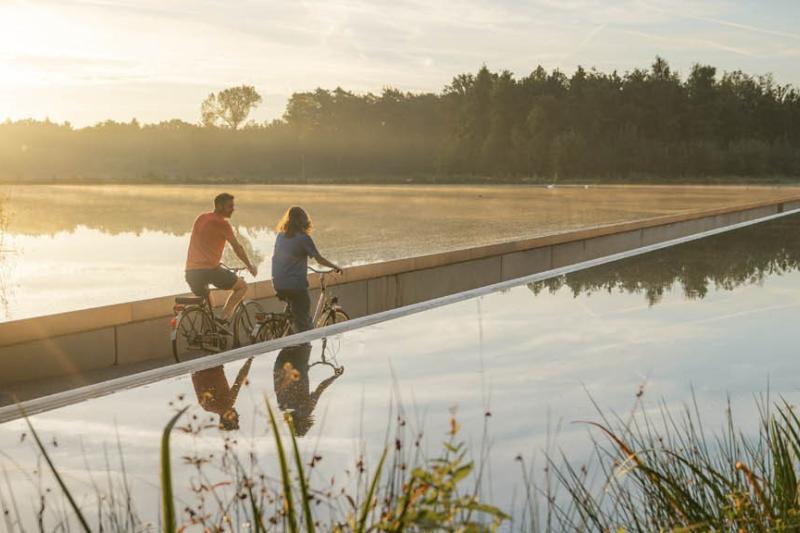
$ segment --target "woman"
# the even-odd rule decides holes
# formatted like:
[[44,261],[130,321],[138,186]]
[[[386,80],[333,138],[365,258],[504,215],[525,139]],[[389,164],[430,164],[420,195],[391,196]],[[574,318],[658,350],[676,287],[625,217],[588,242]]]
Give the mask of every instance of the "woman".
[[311,344],[306,344],[291,346],[281,349],[275,361],[273,371],[274,387],[279,409],[290,412],[295,432],[298,437],[305,435],[314,423],[314,417],[313,412],[324,390],[343,374],[343,367],[336,368],[333,375],[319,383],[311,393],[309,376]]
[[294,321],[294,329],[296,333],[311,329],[310,300],[307,277],[307,261],[310,256],[321,265],[331,268],[338,273],[342,272],[340,267],[324,258],[318,251],[310,235],[313,226],[310,218],[302,208],[294,205],[286,211],[276,227],[277,234],[272,261],[272,273],[273,285],[279,298],[288,302],[291,307]]

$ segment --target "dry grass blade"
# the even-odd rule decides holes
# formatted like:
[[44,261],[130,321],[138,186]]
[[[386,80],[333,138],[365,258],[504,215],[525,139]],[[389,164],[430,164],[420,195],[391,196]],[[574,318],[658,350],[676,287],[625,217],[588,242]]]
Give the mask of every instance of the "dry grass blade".
[[364,533],[366,530],[366,525],[370,510],[372,506],[372,501],[375,495],[380,478],[383,470],[383,467],[388,451],[385,447],[383,452],[371,481],[369,489],[363,504],[359,520],[356,530],[359,533]]
[[306,525],[306,529],[307,533],[315,533],[314,521],[310,506],[310,495],[299,450],[297,444],[297,440],[293,422],[290,416],[287,421],[290,430],[290,434],[293,448],[293,454],[299,480],[300,490],[303,506],[304,518]]
[[171,432],[178,420],[189,407],[184,407],[172,417],[163,430],[161,444],[161,465],[160,469],[161,485],[162,521],[162,526],[164,533],[175,533],[176,526],[175,510],[172,483],[171,461],[170,446],[170,438]]
[[284,505],[288,522],[288,528],[291,533],[298,533],[296,514],[294,507],[292,492],[292,485],[288,463],[274,412],[268,399],[265,394],[264,398],[271,426],[276,444],[281,473],[283,489]]
[[25,411],[19,405],[19,408],[23,415],[27,425],[35,441],[37,447],[42,454],[49,467],[51,472],[62,490],[75,514],[81,526],[85,532],[90,533],[91,531],[87,521],[57,470],[45,448]]

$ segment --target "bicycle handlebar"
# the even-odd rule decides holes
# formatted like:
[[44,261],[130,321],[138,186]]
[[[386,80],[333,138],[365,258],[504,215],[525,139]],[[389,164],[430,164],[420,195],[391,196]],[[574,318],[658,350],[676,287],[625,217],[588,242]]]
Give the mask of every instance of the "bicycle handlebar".
[[247,267],[230,267],[224,264],[225,263],[220,263],[220,266],[225,269],[232,272],[236,273],[248,270]]
[[[220,267],[230,271],[236,273],[249,270],[247,267],[230,267],[224,263],[220,263]],[[328,274],[338,272],[333,269],[329,269],[325,270],[317,269],[311,266],[306,267],[312,272],[319,274]]]
[[316,269],[313,267],[309,266],[306,268],[312,272],[319,274],[327,274],[336,272],[336,270],[332,269],[324,270]]

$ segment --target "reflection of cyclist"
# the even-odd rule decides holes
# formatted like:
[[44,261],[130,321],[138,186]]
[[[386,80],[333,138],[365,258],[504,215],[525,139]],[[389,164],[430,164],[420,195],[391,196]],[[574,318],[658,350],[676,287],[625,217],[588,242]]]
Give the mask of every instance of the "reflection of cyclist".
[[324,258],[318,251],[310,235],[313,228],[311,219],[302,208],[295,206],[287,210],[276,227],[277,234],[272,261],[272,271],[273,285],[279,298],[287,301],[291,307],[294,323],[294,331],[299,332],[311,329],[310,300],[307,277],[307,260],[310,256],[320,264],[341,272],[338,266]]
[[199,404],[207,411],[219,415],[219,428],[225,430],[239,429],[239,415],[234,407],[239,391],[247,376],[253,359],[249,358],[238,373],[233,386],[229,385],[222,365],[192,373],[192,379]]
[[313,424],[314,420],[312,413],[323,391],[341,375],[342,367],[335,369],[334,375],[320,382],[314,392],[310,393],[309,374],[309,362],[311,350],[311,344],[303,344],[282,349],[279,353],[274,364],[273,372],[274,386],[279,408],[283,410],[290,410],[296,434],[300,436],[304,436]]
[[235,253],[254,277],[258,271],[251,263],[244,249],[237,239],[228,221],[234,210],[234,197],[227,193],[221,193],[214,200],[214,211],[199,215],[194,222],[186,261],[186,280],[193,293],[201,297],[206,297],[208,293],[208,285],[212,284],[217,288],[234,291],[228,297],[223,310],[224,321],[230,320],[234,310],[244,297],[247,287],[245,281],[232,272],[220,266],[220,262],[226,241],[230,243]]

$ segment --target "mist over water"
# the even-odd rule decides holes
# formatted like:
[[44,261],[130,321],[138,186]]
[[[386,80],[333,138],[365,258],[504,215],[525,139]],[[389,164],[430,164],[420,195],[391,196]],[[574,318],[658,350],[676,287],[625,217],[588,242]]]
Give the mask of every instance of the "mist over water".
[[[362,264],[533,237],[581,228],[700,209],[772,199],[793,194],[793,189],[762,187],[633,187],[437,186],[254,186],[228,185],[216,186],[0,186],[6,220],[0,256],[0,285],[5,303],[0,309],[0,320],[11,320],[187,291],[182,271],[192,222],[197,214],[210,210],[213,197],[224,189],[236,195],[236,211],[231,220],[246,246],[260,262],[258,279],[268,279],[275,224],[288,205],[301,205],[307,209],[315,222],[314,238],[325,255],[344,265]],[[228,249],[225,261],[236,262]]]

